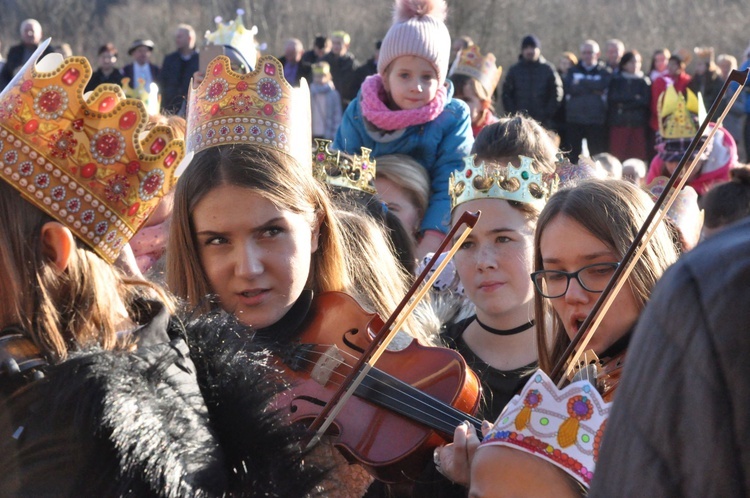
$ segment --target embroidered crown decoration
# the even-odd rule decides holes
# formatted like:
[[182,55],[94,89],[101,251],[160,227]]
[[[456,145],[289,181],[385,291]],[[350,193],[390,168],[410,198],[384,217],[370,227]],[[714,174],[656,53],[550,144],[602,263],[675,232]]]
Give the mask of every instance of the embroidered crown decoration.
[[510,163],[505,166],[491,166],[484,163],[475,164],[474,156],[464,157],[464,171],[454,171],[451,175],[449,181],[449,192],[451,199],[451,209],[462,203],[477,199],[492,198],[531,204],[541,209],[549,198],[557,189],[559,180],[556,174],[546,175],[536,172],[531,158],[519,155],[520,165],[517,167]]
[[361,147],[362,155],[355,155],[343,154],[339,151],[331,152],[329,148],[331,140],[315,139],[316,149],[313,153],[313,175],[318,180],[331,185],[358,190],[374,195],[376,191],[374,184],[374,180],[376,173],[376,162],[370,158],[371,149]]
[[490,96],[493,94],[502,74],[502,66],[496,66],[496,57],[491,53],[482,56],[480,49],[477,45],[473,45],[461,51],[455,60],[449,75],[461,74],[477,79]]
[[209,63],[205,77],[196,90],[191,86],[189,91],[187,119],[187,146],[189,154],[196,153],[207,148],[227,144],[253,143],[277,149],[290,155],[309,171],[311,164],[310,146],[312,142],[310,120],[310,100],[308,87],[303,84],[296,90],[283,78],[283,67],[279,61],[270,55],[259,58],[255,70],[246,74],[235,73],[230,66],[230,60],[225,56],[219,56]]
[[520,394],[513,397],[483,440],[482,445],[496,444],[511,447],[546,459],[588,487],[593,476],[602,438],[612,403],[605,402],[594,386],[586,380],[577,381],[559,390],[544,372],[539,370],[533,374]]
[[107,261],[113,262],[122,247],[134,234],[172,186],[174,169],[184,156],[184,143],[174,139],[170,127],[157,126],[143,134],[148,118],[143,102],[126,98],[118,85],[101,85],[85,96],[83,91],[92,73],[89,63],[84,57],[73,57],[63,60],[59,54],[52,54],[35,64],[47,44],[46,40],[0,96],[0,177],[14,187],[30,202],[65,225]]
[[706,117],[706,111],[700,94],[696,95],[692,90],[687,88],[684,95],[676,90],[672,84],[658,97],[657,105],[659,120],[659,134],[665,139],[677,139],[692,138],[697,132],[700,125]]

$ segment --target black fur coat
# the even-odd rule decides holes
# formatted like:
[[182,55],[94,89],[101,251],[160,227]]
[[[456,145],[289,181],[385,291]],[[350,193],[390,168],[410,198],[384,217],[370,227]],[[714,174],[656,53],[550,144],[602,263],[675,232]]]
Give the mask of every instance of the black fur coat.
[[314,492],[323,472],[305,466],[297,446],[298,434],[263,409],[280,387],[266,361],[268,353],[252,343],[247,330],[222,313],[182,323],[151,302],[149,322],[138,330],[138,351],[131,353],[111,352],[94,349],[76,353],[62,363],[46,367],[43,379],[26,384],[19,390],[8,375],[0,376],[0,496],[121,496],[176,497],[189,496],[296,497]]

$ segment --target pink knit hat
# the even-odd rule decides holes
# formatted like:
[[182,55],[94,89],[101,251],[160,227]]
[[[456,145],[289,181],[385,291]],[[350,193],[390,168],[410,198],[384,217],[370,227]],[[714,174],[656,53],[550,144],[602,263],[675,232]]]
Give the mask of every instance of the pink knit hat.
[[378,59],[378,73],[382,76],[390,63],[395,59],[401,56],[409,55],[421,57],[430,62],[435,69],[441,86],[445,80],[449,64],[451,49],[450,35],[444,22],[447,10],[446,0],[395,0],[394,22],[382,42]]

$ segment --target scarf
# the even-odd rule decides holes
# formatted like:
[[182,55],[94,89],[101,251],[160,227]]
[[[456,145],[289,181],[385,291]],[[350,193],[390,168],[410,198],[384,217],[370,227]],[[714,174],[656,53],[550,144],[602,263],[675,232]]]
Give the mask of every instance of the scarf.
[[442,113],[448,100],[447,91],[445,85],[439,88],[434,99],[427,104],[416,109],[406,110],[390,110],[385,103],[388,97],[380,75],[373,75],[366,78],[361,88],[360,104],[364,118],[382,130],[391,131],[402,129],[410,126],[419,125],[432,121]]

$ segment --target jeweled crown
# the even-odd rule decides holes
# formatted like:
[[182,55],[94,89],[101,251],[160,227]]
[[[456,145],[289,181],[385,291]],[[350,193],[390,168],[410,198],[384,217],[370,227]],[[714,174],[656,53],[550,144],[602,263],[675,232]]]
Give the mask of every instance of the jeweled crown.
[[482,56],[480,49],[477,45],[473,45],[461,51],[455,60],[450,72],[449,76],[456,74],[461,74],[477,79],[490,96],[493,94],[502,74],[502,66],[496,66],[496,57],[491,53]]
[[308,171],[311,166],[310,145],[312,141],[311,137],[310,98],[307,85],[302,83],[299,88],[293,88],[284,78],[282,64],[273,56],[264,56],[257,60],[256,69],[244,75],[231,70],[230,59],[225,56],[218,56],[209,63],[205,77],[196,90],[190,86],[188,100],[186,140],[189,155],[211,147],[229,144],[251,143],[276,149],[292,156]]
[[34,54],[0,96],[0,177],[14,187],[30,202],[71,229],[73,233],[109,262],[114,262],[123,244],[127,243],[172,186],[174,169],[185,154],[182,140],[175,140],[170,127],[158,126],[143,134],[148,118],[143,102],[126,98],[118,85],[101,85],[84,97],[84,89],[92,73],[89,63],[84,57],[63,58],[54,53],[35,63],[50,40],[46,40]]
[[692,138],[697,132],[706,115],[706,111],[700,94],[696,95],[692,90],[686,89],[685,94],[677,91],[671,84],[658,98],[657,105],[659,120],[659,134],[666,139],[677,139]]
[[135,86],[136,87],[131,86],[131,79],[127,77],[122,79],[121,86],[126,97],[141,100],[144,104],[149,115],[154,116],[160,112],[160,97],[157,83],[151,82],[147,90],[144,79],[139,78]]
[[256,25],[249,29],[245,27],[243,20],[244,10],[238,8],[236,18],[227,23],[223,23],[223,19],[218,16],[215,19],[217,29],[213,32],[207,31],[204,37],[207,44],[230,46],[237,50],[251,65],[255,63],[257,56],[255,37],[258,31]]
[[319,180],[328,184],[362,191],[371,194],[376,194],[374,183],[376,172],[376,162],[370,158],[371,149],[361,147],[362,155],[355,155],[343,154],[339,151],[332,152],[329,148],[331,140],[315,139],[316,149],[313,153],[313,175]]
[[605,402],[594,386],[586,380],[577,381],[559,390],[544,372],[538,370],[531,377],[520,394],[514,396],[506,406],[490,431],[484,438],[481,445],[501,445],[511,447],[545,459],[563,470],[588,488],[593,476],[601,442],[612,403]]
[[462,203],[477,199],[492,198],[531,204],[541,209],[549,198],[557,189],[559,180],[556,174],[545,175],[535,171],[532,158],[519,155],[520,163],[518,167],[510,163],[504,166],[487,165],[483,162],[477,165],[474,160],[474,156],[466,156],[464,160],[464,169],[460,171],[454,171],[449,178],[449,194],[451,198],[451,209]]

